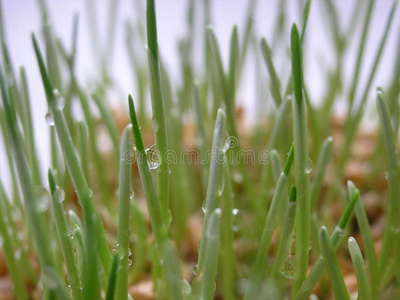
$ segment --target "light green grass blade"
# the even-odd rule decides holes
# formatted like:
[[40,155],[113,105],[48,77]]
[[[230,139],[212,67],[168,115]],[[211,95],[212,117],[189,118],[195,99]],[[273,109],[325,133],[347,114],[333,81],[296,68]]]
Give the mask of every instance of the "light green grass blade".
[[366,272],[363,258],[359,247],[356,241],[352,236],[348,240],[348,246],[351,257],[356,275],[357,279],[358,293],[358,298],[356,299],[363,300],[361,299],[369,300],[371,299],[370,290]]
[[129,223],[130,215],[131,187],[132,161],[127,158],[128,153],[132,154],[132,142],[130,136],[130,132],[132,128],[131,123],[124,128],[121,140],[120,155],[119,179],[118,196],[118,248],[116,253],[119,257],[118,262],[119,267],[116,273],[117,278],[116,285],[116,299],[127,300],[128,298],[128,272],[129,264],[128,266],[129,252],[129,240],[130,232]]
[[50,169],[48,172],[48,177],[51,197],[52,199],[52,204],[51,206],[57,231],[58,238],[60,241],[61,248],[63,255],[66,267],[68,274],[67,279],[68,283],[71,287],[73,297],[77,300],[81,299],[81,292],[80,288],[81,284],[76,263],[72,242],[70,229],[69,229],[62,202],[65,200],[65,193],[61,188],[57,186],[53,172]]
[[377,108],[381,123],[385,145],[388,169],[388,198],[386,212],[386,221],[383,236],[382,247],[379,259],[379,270],[381,275],[383,275],[385,269],[393,247],[394,233],[398,228],[399,224],[399,219],[398,215],[399,209],[399,197],[400,193],[399,180],[399,175],[396,145],[394,133],[391,123],[390,117],[386,102],[384,99],[384,95],[382,90],[378,88],[377,99]]
[[310,186],[309,169],[308,138],[307,121],[306,104],[303,98],[303,84],[302,61],[301,46],[299,34],[296,25],[294,24],[291,31],[291,50],[292,76],[294,95],[293,106],[293,123],[294,141],[296,157],[295,164],[295,183],[297,190],[297,206],[298,206],[296,218],[296,271],[293,283],[292,294],[296,294],[298,290],[305,278],[307,273],[309,254],[310,226],[311,215],[310,208]]
[[324,264],[330,279],[331,286],[336,299],[350,300],[344,281],[337,258],[336,257],[334,248],[330,242],[327,229],[323,226],[320,230],[319,235],[319,239],[320,247]]

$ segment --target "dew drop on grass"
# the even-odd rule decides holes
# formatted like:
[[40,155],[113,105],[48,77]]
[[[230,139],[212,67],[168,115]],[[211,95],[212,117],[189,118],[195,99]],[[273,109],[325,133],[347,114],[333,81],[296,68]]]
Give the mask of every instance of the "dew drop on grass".
[[193,267],[192,271],[195,276],[199,275],[198,274],[198,265],[197,264]]
[[281,272],[283,276],[289,279],[293,279],[294,278],[295,270],[295,256],[289,256],[285,261],[282,268]]
[[134,193],[133,189],[130,193],[129,199],[132,200],[134,197]]
[[51,125],[51,127],[55,125],[53,116],[51,112],[48,112],[45,117],[46,122],[50,127]]
[[37,210],[40,212],[44,212],[48,209],[50,200],[50,196],[47,191],[43,188],[42,187],[38,187],[36,191],[37,195]]
[[154,144],[151,147],[145,150],[146,156],[148,163],[150,169],[157,169],[161,164],[160,154],[159,153]]
[[202,209],[203,213],[207,213],[206,212],[207,199],[205,199],[202,204]]
[[313,166],[312,160],[309,158],[308,159],[306,171],[309,175],[310,174],[312,170]]
[[236,208],[232,210],[232,214],[233,218],[232,220],[233,226],[233,230],[234,232],[238,232],[240,227],[241,219],[241,217],[239,209]]
[[53,95],[55,99],[55,103],[57,108],[61,110],[64,108],[65,104],[65,100],[63,96],[59,93],[58,89],[54,89],[53,91]]
[[119,250],[120,246],[120,244],[116,244],[115,247],[114,245],[111,251],[112,254],[115,254],[116,251]]
[[128,257],[127,264],[128,268],[132,266],[133,263],[131,259],[129,258]]
[[57,187],[56,191],[55,192],[55,196],[58,202],[60,203],[64,202],[65,198],[65,194],[64,190],[61,187]]
[[221,196],[224,190],[225,184],[225,177],[223,176],[222,175],[220,185],[218,191],[219,196]]
[[151,121],[151,125],[153,129],[155,132],[158,131],[159,127],[159,123],[157,119],[153,118]]
[[229,135],[226,139],[225,143],[222,150],[223,150],[224,153],[226,153],[230,147],[230,137]]
[[181,289],[182,293],[186,295],[190,295],[191,293],[191,286],[189,282],[187,280],[183,279],[181,283]]

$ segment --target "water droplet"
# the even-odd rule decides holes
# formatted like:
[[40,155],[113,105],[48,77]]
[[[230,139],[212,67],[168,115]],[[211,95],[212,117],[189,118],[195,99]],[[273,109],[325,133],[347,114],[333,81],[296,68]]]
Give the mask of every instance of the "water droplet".
[[120,246],[120,244],[116,244],[115,247],[114,245],[111,251],[112,254],[115,254],[116,251],[119,250]]
[[153,129],[155,132],[158,131],[159,127],[159,123],[157,119],[153,118],[151,121],[151,125]]
[[193,268],[193,270],[192,271],[195,276],[199,275],[198,274],[199,269],[198,271],[198,265],[196,264]]
[[230,136],[228,136],[223,147],[222,151],[225,153],[227,152],[230,147]]
[[234,232],[238,232],[240,227],[241,221],[241,215],[239,209],[236,208],[232,210],[233,220],[232,219],[233,226],[233,230]]
[[20,260],[21,256],[21,250],[20,249],[16,249],[14,252],[14,257],[18,262]]
[[128,258],[127,263],[128,268],[132,266],[133,263],[131,259]]
[[37,210],[40,212],[44,212],[48,209],[50,200],[50,196],[47,191],[43,188],[42,187],[38,187],[36,191],[37,197]]
[[132,252],[130,248],[128,248],[128,256],[129,258],[132,254]]
[[312,170],[313,166],[312,160],[309,158],[308,159],[306,171],[309,175],[310,174]]
[[48,112],[45,117],[46,122],[49,126],[53,126],[55,125],[53,116],[51,112]]
[[290,254],[284,263],[281,272],[283,276],[289,279],[293,279],[294,278],[295,270],[295,256],[292,256]]
[[148,163],[150,169],[154,169],[158,168],[161,164],[161,160],[159,152],[156,148],[155,145],[154,145],[149,148],[145,150]]
[[388,180],[389,178],[389,172],[385,171],[384,174],[385,179]]
[[202,209],[203,213],[207,213],[206,212],[207,199],[205,199],[202,204]]
[[181,283],[181,290],[183,294],[187,295],[191,294],[191,286],[189,282],[187,280],[183,279]]
[[130,193],[130,196],[129,197],[131,201],[134,197],[134,193],[133,189]]
[[224,190],[225,184],[225,177],[223,176],[222,175],[220,185],[218,191],[219,196],[221,196]]
[[58,187],[57,187],[55,192],[55,196],[58,202],[61,203],[65,200],[65,192],[62,188]]
[[241,173],[237,171],[234,171],[233,174],[233,178],[234,182],[239,184],[243,182],[243,177]]
[[59,93],[58,89],[54,89],[53,91],[53,95],[55,99],[55,103],[57,108],[61,110],[64,108],[65,104],[65,100],[63,96]]

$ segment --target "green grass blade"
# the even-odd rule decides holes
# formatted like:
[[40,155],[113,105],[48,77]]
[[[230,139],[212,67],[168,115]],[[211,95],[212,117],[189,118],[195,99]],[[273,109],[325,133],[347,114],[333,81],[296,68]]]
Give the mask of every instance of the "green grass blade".
[[310,225],[311,216],[310,211],[310,183],[308,161],[309,163],[308,146],[308,132],[307,127],[306,104],[303,98],[303,83],[302,62],[301,45],[298,30],[294,23],[291,33],[291,49],[292,77],[294,93],[293,110],[293,121],[294,141],[296,157],[295,164],[295,183],[297,190],[297,198],[298,206],[296,218],[296,271],[292,291],[295,295],[306,276],[307,272],[309,255]]
[[307,1],[304,8],[303,15],[303,23],[300,40],[303,45],[304,37],[305,35],[308,22],[309,13],[311,5],[312,0],[307,0]]
[[158,49],[157,32],[155,5],[154,0],[147,0],[147,40],[148,44],[147,53],[149,71],[149,75],[151,98],[153,116],[152,125],[154,131],[156,148],[159,152],[161,159],[161,163],[157,170],[157,194],[159,199],[163,220],[165,225],[170,225],[169,192],[169,187],[170,179],[168,162],[166,159],[166,153],[168,150],[168,135],[165,108],[165,102],[162,91],[160,65]]
[[143,214],[140,210],[138,203],[133,199],[131,201],[131,219],[130,217],[131,226],[129,227],[133,228],[133,232],[137,238],[135,241],[135,250],[133,253],[133,261],[135,262],[133,265],[133,270],[131,274],[131,281],[135,281],[140,278],[144,271],[146,266],[148,251],[147,240],[148,242],[148,234],[146,225],[146,221]]
[[220,257],[221,263],[221,276],[222,292],[225,299],[234,299],[235,295],[234,291],[234,287],[236,276],[235,258],[234,249],[234,228],[237,224],[235,226],[233,219],[233,193],[231,179],[232,179],[228,163],[226,161],[223,168],[225,185],[222,197],[222,205],[221,236],[221,253]]
[[218,251],[220,240],[220,223],[221,209],[217,207],[210,215],[208,223],[207,222],[206,233],[207,238],[206,240],[204,265],[202,273],[201,288],[200,295],[199,299],[204,300],[209,300],[214,299],[215,279],[217,273],[218,259]]
[[206,198],[203,227],[199,249],[197,270],[201,272],[203,268],[203,264],[205,257],[207,235],[206,234],[208,221],[212,212],[217,208],[219,199],[222,192],[221,188],[222,184],[224,158],[224,148],[226,127],[225,126],[225,114],[223,110],[219,108],[214,128],[210,166],[208,181],[207,197]]
[[56,226],[58,238],[59,238],[62,251],[68,275],[67,281],[71,287],[72,294],[76,300],[81,299],[80,280],[78,275],[78,271],[75,259],[70,230],[68,227],[67,221],[64,209],[62,204],[65,199],[65,194],[63,190],[59,187],[56,184],[55,178],[52,171],[48,170],[48,176],[49,184],[52,201],[52,209]]
[[0,183],[1,192],[0,195],[0,234],[2,238],[2,250],[4,254],[6,261],[7,267],[13,286],[15,295],[19,298],[17,299],[25,300],[29,299],[29,297],[25,285],[23,273],[18,264],[18,262],[14,254],[15,248],[15,241],[9,231],[9,227],[12,226],[11,221],[6,214],[6,208],[3,204],[9,200],[5,198],[5,194],[1,182]]
[[284,194],[285,194],[288,176],[294,156],[294,147],[292,146],[286,161],[284,170],[281,174],[278,181],[275,191],[263,229],[261,239],[259,244],[256,258],[253,264],[247,289],[245,295],[245,299],[255,299],[259,292],[262,278],[266,272],[267,266],[267,258],[273,233],[278,224],[280,208],[283,206],[282,201],[284,201]]
[[351,257],[356,275],[357,279],[358,293],[358,299],[360,300],[364,299],[367,300],[371,300],[369,285],[362,255],[359,247],[356,241],[352,236],[348,240],[348,246]]
[[118,278],[117,280],[116,299],[127,300],[128,296],[127,292],[128,288],[128,273],[129,245],[130,227],[129,229],[130,209],[131,186],[132,162],[126,159],[126,153],[131,153],[132,149],[131,150],[132,143],[130,137],[130,132],[132,127],[131,123],[124,128],[121,140],[120,155],[119,181],[118,194],[118,242],[119,246],[117,251],[119,256],[119,268],[117,272]]
[[161,259],[164,259],[165,263],[162,267],[164,276],[167,282],[167,293],[171,299],[181,299],[182,295],[180,291],[180,286],[181,282],[177,280],[179,277],[176,262],[174,268],[168,268],[173,261],[171,263],[171,257],[175,258],[172,246],[169,241],[167,231],[164,225],[156,192],[150,171],[138,122],[132,97],[129,94],[129,108],[132,125],[133,134],[136,147],[136,158],[143,187],[150,216],[150,220]]
[[[348,223],[354,208],[361,201],[358,201],[360,196],[358,190],[354,190],[351,195],[351,199],[341,217],[338,224],[335,228],[333,232],[330,237],[330,242],[335,250],[337,249],[344,236],[344,232],[345,228]],[[305,300],[309,296],[323,274],[324,268],[324,264],[321,257],[319,257],[308,275],[302,284],[297,294],[293,299],[300,300]]]
[[[373,298],[377,296],[379,284],[379,277],[377,259],[375,251],[374,244],[368,218],[362,201],[358,201],[355,206],[355,213],[358,225],[361,235],[362,239],[367,262],[368,264],[370,282],[371,294]],[[350,194],[357,190],[353,183],[350,180],[348,183],[348,189]]]
[[331,242],[330,242],[327,229],[323,226],[320,230],[319,235],[319,240],[323,261],[330,279],[331,286],[336,299],[350,300],[344,281],[337,258],[336,257],[334,248]]
[[106,300],[113,300],[114,298],[118,299],[122,299],[123,298],[118,298],[117,293],[120,292],[120,294],[127,295],[123,297],[127,299],[128,299],[128,295],[127,288],[125,289],[120,290],[118,287],[118,279],[121,274],[117,274],[119,269],[124,269],[123,267],[119,266],[120,258],[118,253],[115,253],[112,260],[112,264],[109,276],[108,287],[107,289]]
[[317,161],[317,165],[314,178],[311,187],[311,191],[310,195],[312,212],[314,211],[317,204],[318,197],[321,189],[322,184],[328,165],[332,158],[333,144],[333,137],[329,137],[325,139],[323,144]]
[[34,35],[33,34],[32,38],[38,62],[47,99],[53,115],[58,138],[64,157],[67,166],[71,176],[74,187],[78,196],[78,200],[83,209],[85,222],[93,222],[93,218],[98,232],[91,238],[98,238],[99,256],[104,269],[107,273],[111,266],[111,257],[105,235],[104,226],[97,211],[94,206],[93,199],[93,191],[89,188],[82,169],[67,125],[60,107],[55,102],[52,86],[46,71],[41,53],[38,44]]
[[240,57],[239,46],[238,33],[237,26],[234,26],[231,35],[230,45],[229,64],[228,79],[228,83],[230,94],[230,98],[232,99],[233,103],[235,102],[236,92],[236,88],[238,76],[239,66],[239,61]]
[[377,101],[377,108],[381,123],[385,145],[388,168],[388,199],[387,203],[385,228],[384,229],[382,245],[382,249],[380,254],[379,263],[380,274],[382,275],[389,259],[391,250],[393,249],[394,233],[398,228],[399,224],[398,211],[399,213],[399,206],[398,202],[400,193],[399,182],[399,172],[397,162],[397,154],[395,138],[387,105],[384,99],[384,95],[382,90],[378,88]]
[[297,193],[295,186],[292,186],[290,193],[290,198],[285,217],[282,231],[280,235],[280,239],[274,262],[272,266],[270,275],[277,278],[280,273],[280,269],[282,266],[286,257],[288,255],[293,236],[295,220],[295,216],[297,203],[296,201]]
[[49,266],[47,266],[43,271],[43,280],[45,284],[50,288],[48,289],[54,293],[48,297],[52,298],[54,295],[58,298],[55,299],[66,300],[70,300],[71,298],[65,285],[63,278],[56,271],[56,270]]
[[275,69],[274,63],[273,63],[271,50],[265,38],[264,37],[261,41],[261,50],[265,62],[270,76],[270,91],[274,101],[277,108],[279,108],[282,102],[281,89],[281,84],[278,76]]
[[33,237],[38,254],[40,263],[43,269],[48,266],[52,267],[55,265],[53,253],[50,247],[41,247],[44,245],[50,245],[50,239],[44,223],[43,215],[39,212],[37,195],[34,189],[29,168],[22,145],[20,134],[14,112],[11,109],[2,71],[0,69],[0,83],[3,105],[10,136],[19,182],[22,182],[21,188],[29,224]]

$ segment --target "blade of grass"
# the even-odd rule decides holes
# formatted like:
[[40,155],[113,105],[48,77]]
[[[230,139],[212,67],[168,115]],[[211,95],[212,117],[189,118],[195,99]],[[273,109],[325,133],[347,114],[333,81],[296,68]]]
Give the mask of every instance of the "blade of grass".
[[56,270],[49,266],[47,266],[43,271],[43,279],[44,283],[48,286],[50,291],[54,292],[54,294],[49,296],[51,298],[55,296],[58,297],[55,299],[65,300],[69,300],[71,299],[63,279],[58,273]]
[[[115,294],[119,292],[118,285],[118,279],[120,274],[118,274],[118,269],[122,269],[121,268],[119,265],[120,258],[118,253],[115,253],[113,258],[112,260],[112,264],[109,277],[107,292],[106,296],[106,300],[113,300],[114,298],[119,299],[123,299],[121,298],[117,298],[119,297]],[[124,296],[126,293],[126,299],[128,299],[128,297],[127,288],[120,291]]]
[[19,182],[22,182],[21,188],[27,214],[29,224],[38,254],[40,264],[43,269],[49,266],[51,267],[55,265],[53,254],[50,247],[41,247],[44,245],[50,245],[50,239],[44,223],[43,215],[39,212],[37,195],[34,190],[33,183],[31,179],[31,175],[22,145],[20,134],[15,114],[11,109],[2,71],[0,69],[0,83],[3,105],[10,136]]
[[296,197],[297,191],[295,186],[292,186],[290,192],[289,204],[287,208],[282,231],[280,235],[281,236],[273,265],[272,266],[270,275],[274,278],[279,277],[280,271],[285,259],[288,255],[293,236],[295,219],[296,207],[297,206]]
[[[159,254],[165,263],[162,267],[164,277],[167,282],[167,290],[168,296],[172,299],[181,299],[182,295],[180,289],[180,282],[177,268],[179,267],[175,262],[175,260],[171,260],[173,249],[168,239],[168,234],[162,219],[159,203],[156,192],[151,175],[141,134],[136,114],[132,97],[129,94],[129,108],[132,126],[133,134],[136,146],[136,158],[143,187],[150,216],[150,220],[153,230],[156,242],[159,250]],[[175,264],[172,268],[168,268],[170,263]]]
[[370,300],[371,298],[370,292],[369,285],[362,255],[359,247],[356,241],[352,236],[348,240],[348,246],[351,257],[356,275],[357,280],[358,292],[358,298],[356,299],[362,300],[360,299]]
[[[374,244],[368,218],[362,201],[358,201],[355,206],[355,213],[358,225],[361,235],[369,271],[370,285],[371,292],[372,298],[375,298],[377,295],[379,287],[379,277],[377,259],[375,251]],[[348,186],[349,194],[353,193],[354,191],[358,191],[354,185],[350,180]]]
[[225,114],[223,110],[219,108],[214,128],[210,166],[208,181],[208,185],[204,216],[203,227],[199,248],[197,272],[203,272],[203,265],[206,253],[205,254],[207,241],[206,231],[211,213],[218,207],[218,202],[222,192],[223,192],[223,176],[224,153],[225,131],[226,133],[225,124]]
[[209,300],[214,299],[215,282],[215,278],[217,273],[218,259],[218,251],[220,240],[220,223],[221,209],[217,207],[210,215],[208,223],[207,222],[206,232],[207,240],[206,238],[205,252],[204,265],[202,273],[201,288],[200,295],[199,299],[204,300]]
[[296,271],[293,283],[292,295],[296,294],[305,278],[307,273],[309,254],[310,226],[310,185],[309,170],[308,137],[306,108],[306,104],[303,98],[303,78],[301,46],[297,25],[293,24],[291,32],[291,51],[292,77],[294,92],[294,99],[292,107],[293,111],[293,123],[294,141],[296,157],[295,164],[295,183],[297,190],[297,198],[298,206],[296,218]]
[[230,170],[226,160],[223,167],[225,187],[222,196],[222,206],[221,235],[221,251],[220,258],[221,262],[222,292],[225,299],[235,299],[234,287],[236,275],[234,245],[234,227],[235,225],[233,221],[233,195]]
[[275,67],[273,63],[271,50],[265,38],[264,37],[261,41],[261,51],[269,73],[270,77],[270,91],[274,101],[277,108],[279,108],[282,102],[281,89],[281,84],[278,76],[276,72]]
[[294,146],[293,144],[288,155],[283,172],[281,172],[268,213],[263,229],[255,261],[253,263],[249,281],[245,295],[245,299],[255,299],[259,292],[262,279],[265,272],[266,274],[268,253],[273,233],[278,224],[279,216],[279,212],[282,205],[283,197],[286,190],[287,180],[294,157]]
[[26,289],[22,270],[19,267],[18,262],[14,254],[15,249],[14,240],[12,236],[9,232],[9,228],[11,221],[7,217],[5,213],[5,207],[3,203],[9,200],[4,197],[5,195],[2,187],[2,183],[0,182],[1,189],[0,196],[0,234],[2,238],[2,250],[4,253],[8,271],[13,285],[14,292],[18,299],[25,300],[29,299],[29,297]]
[[[330,237],[330,241],[334,249],[336,250],[343,238],[345,228],[351,216],[352,212],[354,208],[359,202],[359,191],[355,189],[352,193],[351,199],[342,215],[340,220]],[[324,264],[321,257],[319,257],[308,275],[302,284],[297,294],[293,299],[300,300],[308,299],[307,298],[317,284],[319,280],[323,274],[324,268]]]
[[330,135],[330,137],[326,138],[321,148],[320,154],[319,154],[314,178],[311,187],[310,197],[311,201],[311,211],[315,211],[315,209],[322,184],[325,173],[326,173],[327,167],[332,158],[333,144],[333,139]]
[[53,172],[50,169],[48,172],[48,178],[50,190],[51,197],[53,201],[51,206],[56,226],[58,238],[59,238],[61,247],[68,275],[67,281],[71,287],[73,297],[77,300],[81,299],[81,292],[80,288],[81,284],[75,259],[70,230],[68,227],[67,221],[64,209],[62,204],[65,199],[65,193],[61,188],[57,186]]
[[319,232],[319,240],[321,252],[324,264],[330,279],[331,286],[336,299],[350,300],[344,281],[337,258],[336,257],[334,248],[329,238],[327,228],[323,226]]
[[147,9],[146,13],[147,17],[147,39],[148,45],[147,52],[149,75],[151,98],[152,108],[153,114],[152,125],[155,137],[155,145],[161,157],[161,163],[157,170],[157,194],[161,209],[161,214],[165,225],[169,225],[171,221],[170,219],[169,198],[169,184],[170,180],[169,169],[169,165],[166,159],[166,153],[168,150],[168,135],[166,119],[164,98],[162,93],[159,55],[158,48],[157,31],[155,7],[154,0],[147,0]]
[[104,269],[108,274],[111,264],[111,257],[105,235],[104,225],[93,203],[93,192],[89,187],[85,178],[68,128],[62,112],[60,108],[55,101],[52,86],[45,68],[42,56],[35,36],[32,34],[32,38],[38,62],[47,99],[52,110],[56,129],[61,148],[63,152],[64,158],[72,179],[78,198],[79,203],[82,207],[84,215],[85,223],[94,222],[94,226],[96,226],[96,235],[90,238],[98,239],[98,253]]
[[398,219],[399,206],[398,202],[400,193],[399,182],[399,172],[397,164],[397,152],[395,144],[395,138],[388,109],[386,103],[383,99],[384,95],[382,90],[378,88],[377,97],[377,108],[381,123],[385,145],[388,168],[388,198],[387,203],[386,218],[383,236],[382,247],[379,259],[379,270],[381,275],[383,275],[385,269],[393,247],[394,233],[397,229],[399,225],[399,217]]
[[132,167],[131,169],[132,162],[126,159],[127,153],[131,153],[131,147],[132,143],[130,137],[130,132],[132,127],[131,123],[124,128],[121,140],[120,153],[119,183],[118,192],[118,206],[119,204],[118,213],[118,243],[119,247],[117,255],[119,255],[119,268],[116,273],[117,278],[116,287],[116,299],[127,300],[128,298],[128,273],[129,245],[130,227],[129,229],[130,209],[131,185],[131,181]]

